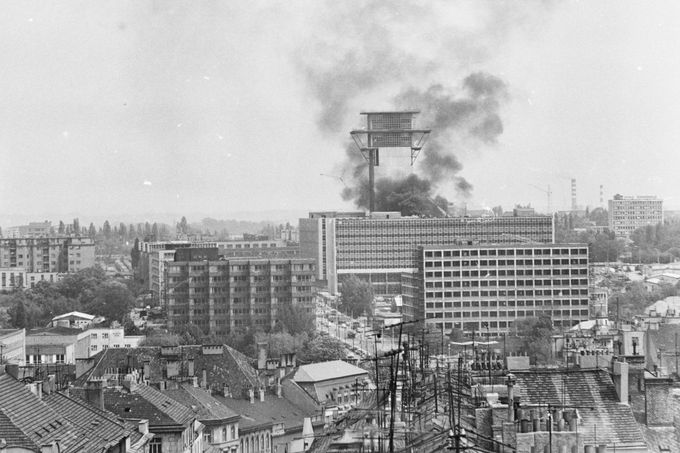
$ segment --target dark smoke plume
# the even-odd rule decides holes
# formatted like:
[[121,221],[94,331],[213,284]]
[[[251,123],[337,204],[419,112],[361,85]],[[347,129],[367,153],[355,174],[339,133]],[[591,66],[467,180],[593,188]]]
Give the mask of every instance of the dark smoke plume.
[[[476,150],[480,145],[493,145],[504,130],[499,114],[500,104],[508,97],[505,83],[497,77],[483,73],[474,73],[464,78],[460,94],[454,95],[441,84],[434,85],[424,91],[412,89],[403,92],[394,99],[395,109],[420,109],[418,124],[431,129],[431,135],[416,163],[420,175],[382,177],[376,181],[376,210],[400,211],[404,214],[438,215],[442,212],[434,206],[437,204],[445,208],[448,203],[443,197],[437,197],[434,191],[443,183],[452,183],[459,195],[468,196],[473,187],[460,173],[462,165],[457,156],[462,151]],[[369,208],[369,195],[366,162],[354,146],[350,145],[346,151],[347,159],[343,173],[349,176],[350,185],[343,191],[343,199],[353,200],[358,207]]]
[[[391,178],[387,177],[378,179],[375,188],[375,198],[376,208],[380,211],[397,211],[405,215],[420,215],[434,217],[441,217],[447,214],[448,201],[444,198],[433,194],[430,182],[413,174],[403,178]],[[356,187],[346,187],[342,194],[345,199],[353,199],[357,207],[369,208],[369,188],[367,179],[360,179]]]

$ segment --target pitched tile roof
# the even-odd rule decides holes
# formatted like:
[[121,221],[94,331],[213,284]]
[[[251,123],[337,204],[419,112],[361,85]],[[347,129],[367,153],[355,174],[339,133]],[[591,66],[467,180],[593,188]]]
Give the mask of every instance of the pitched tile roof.
[[256,394],[255,401],[252,405],[248,399],[236,398],[226,398],[216,395],[215,398],[222,402],[228,407],[240,415],[239,428],[241,430],[251,428],[263,428],[280,423],[284,424],[286,430],[295,429],[301,429],[305,417],[312,417],[316,415],[314,409],[306,408],[301,407],[284,398],[277,398],[275,395],[267,394],[264,402],[260,402]]
[[607,371],[603,370],[536,370],[515,372],[521,405],[534,405],[576,408],[581,418],[578,429],[585,444],[615,444],[622,447],[626,445],[644,445],[644,439],[629,406],[619,402],[615,387]]
[[105,408],[123,419],[148,419],[150,428],[165,426],[184,426],[194,420],[194,415],[192,410],[159,391],[149,386],[140,385],[133,388],[133,390],[108,388],[104,389]]
[[0,427],[0,432],[9,446],[22,446],[30,449],[58,440],[64,453],[88,451],[99,451],[108,446],[118,443],[129,435],[128,430],[112,416],[102,411],[94,410],[60,393],[45,396],[41,400],[24,386],[26,385],[5,374],[0,376]]
[[130,435],[131,430],[111,412],[101,410],[77,398],[72,398],[60,392],[56,392],[48,395],[43,395],[43,401],[52,409],[61,414],[65,414],[69,422],[76,426],[81,436],[86,436],[91,442],[88,451],[93,451],[97,448],[108,447],[117,444],[122,439]]
[[317,363],[300,366],[293,378],[296,382],[318,382],[332,379],[362,375],[368,375],[367,371],[341,360]]
[[161,393],[169,396],[185,406],[193,409],[196,416],[202,423],[219,422],[234,419],[238,419],[239,415],[224,404],[219,400],[215,398],[205,390],[188,384],[182,384],[180,388],[161,391]]
[[[175,358],[161,356],[161,347],[142,347],[130,349],[108,348],[93,357],[95,366],[76,380],[76,385],[83,385],[89,380],[103,376],[107,369],[116,368],[127,369],[130,362],[132,368],[141,372],[144,368],[144,363],[148,363],[150,375],[143,377],[155,383],[165,379],[162,373],[164,362],[176,360],[193,361],[194,376],[201,377],[204,369],[209,384],[219,389],[228,384],[232,393],[241,395],[249,389],[260,386],[256,371],[253,366],[254,360],[226,345],[222,346],[222,354],[203,354],[201,346],[190,345],[176,348],[180,352]],[[188,366],[183,368],[188,371]]]

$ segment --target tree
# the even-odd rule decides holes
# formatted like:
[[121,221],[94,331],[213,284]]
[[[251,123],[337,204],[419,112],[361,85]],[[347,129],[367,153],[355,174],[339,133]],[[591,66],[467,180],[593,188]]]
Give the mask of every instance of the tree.
[[15,302],[15,305],[8,310],[8,313],[10,317],[10,323],[16,328],[28,328],[33,327],[28,325],[28,323],[24,301],[20,299]]
[[188,224],[187,220],[185,216],[184,215],[181,219],[181,220],[178,225],[178,232],[182,234],[187,234],[188,232]]
[[134,244],[131,250],[131,264],[134,270],[138,268],[140,258],[139,243],[139,238],[135,238]]
[[80,228],[79,219],[77,218],[76,217],[73,221],[73,230],[75,234],[79,234],[80,232]]
[[64,235],[65,233],[65,226],[64,222],[60,220],[59,223],[58,230],[58,234],[60,235]]
[[341,340],[325,335],[318,335],[306,343],[298,355],[299,360],[303,362],[310,363],[337,360],[341,360],[346,358],[346,346]]
[[134,298],[128,288],[122,283],[114,281],[107,281],[96,289],[94,296],[83,308],[89,313],[96,315],[104,316],[109,323],[114,320],[122,323],[125,317],[134,305]]
[[121,241],[125,241],[127,238],[127,229],[126,225],[122,222],[119,224],[118,231],[119,237]]
[[551,359],[552,337],[553,330],[551,317],[547,316],[542,316],[538,317],[531,317],[518,320],[516,325],[518,334],[522,339],[522,346],[524,351],[534,360],[535,364],[547,364]]
[[311,311],[306,307],[302,305],[282,304],[279,307],[275,330],[289,333],[294,335],[304,333],[311,334],[315,329],[315,315],[312,307]]
[[369,314],[373,313],[374,294],[371,283],[361,279],[356,274],[350,274],[347,278],[343,279],[341,289],[341,309],[346,313],[352,313],[359,315],[365,312]]
[[89,226],[88,233],[88,237],[94,239],[96,235],[96,228],[92,222],[91,222]]
[[160,237],[159,232],[159,228],[157,223],[155,221],[152,226],[152,236],[154,241],[158,241]]
[[111,237],[111,228],[110,224],[108,220],[106,220],[103,225],[103,234],[106,239],[110,239]]

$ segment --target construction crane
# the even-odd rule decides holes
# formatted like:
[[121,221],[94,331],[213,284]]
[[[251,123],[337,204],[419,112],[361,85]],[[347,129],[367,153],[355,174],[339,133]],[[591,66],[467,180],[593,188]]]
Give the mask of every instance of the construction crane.
[[552,192],[550,187],[548,184],[547,189],[543,188],[533,184],[529,184],[530,186],[535,188],[546,194],[547,198],[547,214],[551,214],[551,198]]

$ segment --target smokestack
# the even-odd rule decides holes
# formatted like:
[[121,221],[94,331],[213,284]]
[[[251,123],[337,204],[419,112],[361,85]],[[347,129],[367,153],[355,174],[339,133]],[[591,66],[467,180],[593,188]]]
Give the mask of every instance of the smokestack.
[[576,179],[572,177],[571,182],[571,210],[576,212],[577,208],[577,200],[576,183]]

